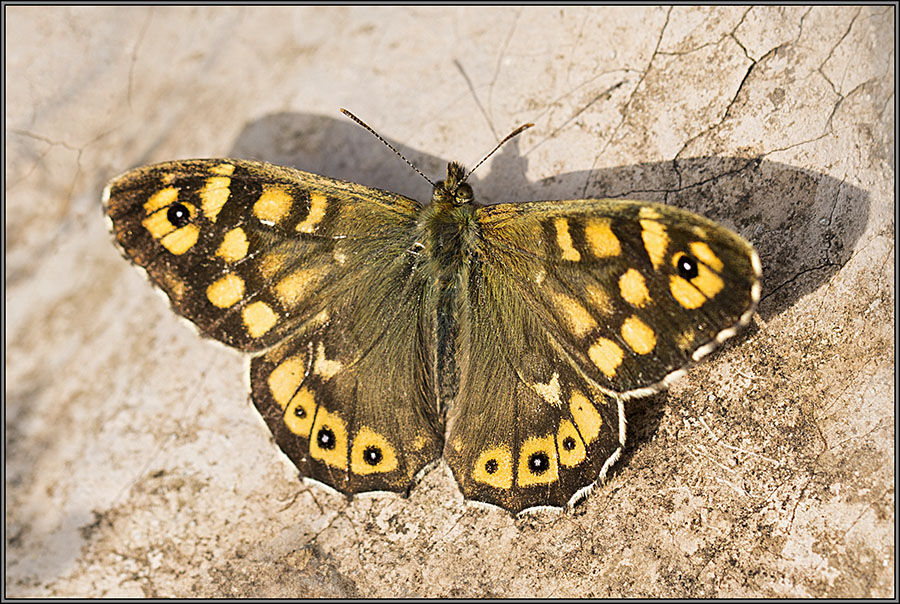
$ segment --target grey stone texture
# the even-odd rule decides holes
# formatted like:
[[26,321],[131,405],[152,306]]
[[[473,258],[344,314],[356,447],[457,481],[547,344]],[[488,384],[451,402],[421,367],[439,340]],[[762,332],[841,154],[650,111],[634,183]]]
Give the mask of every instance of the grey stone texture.
[[[895,597],[894,589],[895,6],[553,7],[6,7],[5,303],[6,596],[260,596]],[[430,187],[372,137],[337,113],[347,106],[392,141],[424,172],[439,177],[451,158],[472,164],[515,126],[530,121],[537,125],[498,152],[472,179],[477,195],[488,202],[602,196],[663,201],[698,211],[740,232],[758,248],[764,268],[763,297],[754,323],[662,395],[629,402],[629,447],[609,477],[573,514],[513,516],[466,506],[444,464],[434,469],[407,497],[343,497],[303,483],[275,446],[247,396],[246,359],[195,335],[113,247],[99,203],[106,179],[133,166],[176,158],[230,156],[274,161],[427,199]]]

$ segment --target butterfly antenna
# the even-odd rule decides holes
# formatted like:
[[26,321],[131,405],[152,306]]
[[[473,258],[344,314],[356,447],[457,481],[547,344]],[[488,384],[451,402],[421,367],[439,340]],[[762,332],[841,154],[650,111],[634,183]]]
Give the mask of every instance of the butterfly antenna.
[[503,145],[508,141],[534,125],[533,123],[526,123],[517,128],[505,137],[496,145],[494,149],[481,159],[466,175],[462,180],[460,184],[468,179],[470,175]]
[[414,165],[408,160],[392,145],[379,134],[371,127],[349,111],[340,107],[340,111],[358,124],[366,129],[410,166],[413,170],[425,179],[432,187],[436,187],[436,184],[424,174]]

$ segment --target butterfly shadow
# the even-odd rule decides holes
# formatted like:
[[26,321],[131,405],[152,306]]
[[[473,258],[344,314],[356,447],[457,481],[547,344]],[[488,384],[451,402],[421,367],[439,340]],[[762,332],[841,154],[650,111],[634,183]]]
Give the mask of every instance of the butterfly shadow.
[[[824,174],[760,158],[709,156],[565,173],[533,182],[527,180],[528,152],[520,150],[524,136],[510,140],[491,159],[490,171],[483,168],[469,178],[478,200],[488,204],[501,202],[604,197],[662,202],[699,213],[738,232],[756,247],[763,265],[763,293],[758,313],[767,320],[791,307],[796,301],[828,281],[848,259],[868,221],[870,202],[868,192]],[[275,113],[247,124],[230,150],[233,157],[266,161],[399,193],[424,202],[431,198],[431,186],[362,128],[348,120],[300,113]],[[433,181],[444,177],[448,161],[384,137]]]
[[[478,200],[486,204],[519,201],[588,198],[633,199],[666,203],[701,214],[738,232],[757,248],[763,267],[763,291],[758,313],[766,321],[792,307],[799,299],[826,284],[849,258],[869,221],[869,193],[828,175],[761,158],[709,156],[569,172],[532,182],[527,179],[529,154],[525,134],[506,143],[481,170],[469,178]],[[299,113],[273,113],[246,125],[230,150],[233,157],[266,161],[399,193],[424,202],[431,198],[431,186],[365,130],[346,119]],[[628,402],[630,446],[624,452],[625,461],[656,433],[663,414],[664,393]],[[448,161],[384,137],[433,181],[444,177]],[[751,327],[731,341],[739,342],[754,331]]]

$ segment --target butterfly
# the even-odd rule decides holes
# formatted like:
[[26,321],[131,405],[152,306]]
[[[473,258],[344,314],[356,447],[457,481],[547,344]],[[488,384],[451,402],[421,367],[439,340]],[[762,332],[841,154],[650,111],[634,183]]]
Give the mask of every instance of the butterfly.
[[729,229],[685,210],[650,202],[594,199],[479,205],[461,164],[449,163],[446,178],[434,184],[432,203],[424,204],[399,194],[266,163],[236,159],[200,159],[167,162],[131,170],[109,181],[103,199],[116,243],[166,293],[175,312],[191,320],[204,335],[251,354],[251,397],[278,445],[303,476],[346,494],[374,491],[407,492],[437,461],[445,460],[466,499],[516,512],[545,507],[571,507],[585,496],[621,455],[626,437],[625,400],[657,392],[750,321],[760,296],[761,264],[753,246]]

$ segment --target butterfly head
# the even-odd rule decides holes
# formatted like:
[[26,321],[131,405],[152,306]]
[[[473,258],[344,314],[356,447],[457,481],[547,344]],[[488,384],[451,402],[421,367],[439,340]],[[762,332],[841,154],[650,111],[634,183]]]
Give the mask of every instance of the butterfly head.
[[432,199],[433,203],[446,204],[457,206],[469,204],[473,201],[474,194],[471,186],[465,182],[468,174],[461,164],[454,162],[448,164],[446,179],[438,182],[434,187]]

